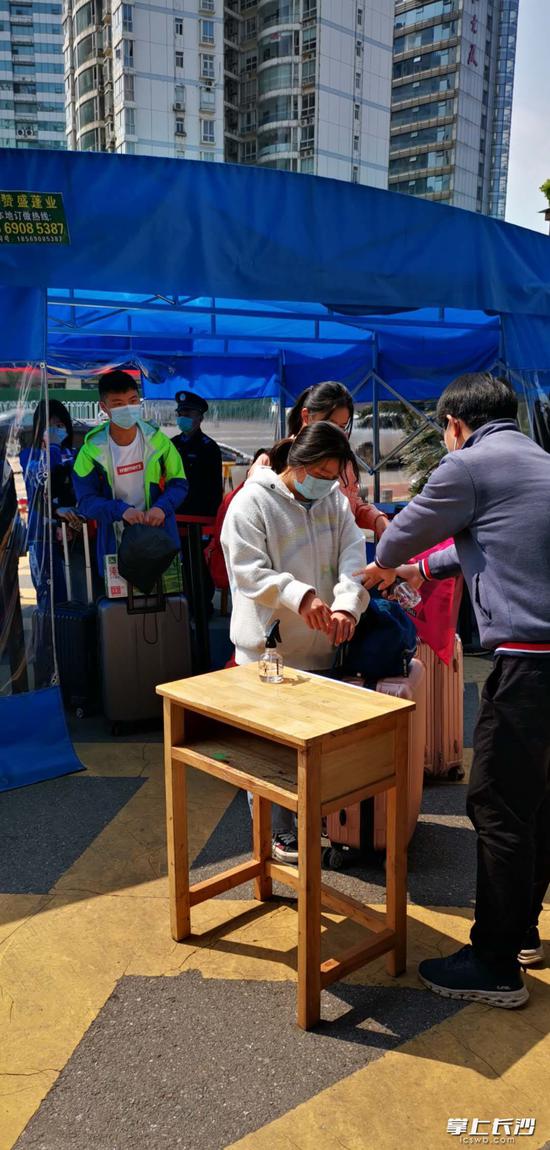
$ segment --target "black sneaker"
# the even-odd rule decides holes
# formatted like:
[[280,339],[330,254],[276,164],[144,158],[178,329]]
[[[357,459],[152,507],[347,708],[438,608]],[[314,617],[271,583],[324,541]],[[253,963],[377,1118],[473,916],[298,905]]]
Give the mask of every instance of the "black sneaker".
[[463,947],[457,952],[445,958],[424,960],[418,967],[419,977],[430,990],[444,997],[482,1002],[492,1006],[508,1009],[513,1009],[522,1005],[528,1000],[529,994],[523,983],[520,971],[512,962],[504,964],[499,968],[488,965],[477,957],[471,945]]
[[544,960],[544,952],[538,929],[535,925],[529,929],[523,941],[522,947],[518,955],[518,961],[522,967],[529,967],[543,964]]
[[298,861],[298,843],[296,834],[292,831],[288,832],[281,832],[274,835],[272,842],[272,857],[280,862],[295,865]]

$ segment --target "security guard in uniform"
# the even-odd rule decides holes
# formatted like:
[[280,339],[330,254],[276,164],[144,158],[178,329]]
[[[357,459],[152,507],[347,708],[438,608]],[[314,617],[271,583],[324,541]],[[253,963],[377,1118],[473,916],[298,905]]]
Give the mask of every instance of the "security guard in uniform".
[[179,432],[172,441],[182,459],[186,478],[189,486],[187,496],[178,509],[178,514],[209,517],[215,517],[223,496],[222,458],[220,449],[215,442],[201,431],[202,420],[208,409],[208,404],[200,395],[183,390],[176,393],[176,415]]
[[[179,514],[209,518],[215,516],[223,496],[222,456],[218,445],[201,431],[202,420],[208,409],[208,403],[200,396],[192,392],[182,390],[176,393],[176,416],[179,433],[171,440],[182,458],[188,486],[188,494],[177,510]],[[194,615],[195,607],[192,589],[191,561],[185,545],[182,551],[182,559],[185,588],[191,610]],[[211,604],[215,589],[214,584],[203,557],[200,572],[194,574],[201,579],[210,614],[212,609]]]

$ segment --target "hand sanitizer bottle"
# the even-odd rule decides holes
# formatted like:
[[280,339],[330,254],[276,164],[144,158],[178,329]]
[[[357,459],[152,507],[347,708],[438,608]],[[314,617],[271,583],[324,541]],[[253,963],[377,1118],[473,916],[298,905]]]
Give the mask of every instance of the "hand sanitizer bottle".
[[408,611],[413,611],[422,601],[420,594],[405,581],[398,578],[393,586],[391,596],[399,603],[401,607]]
[[279,629],[280,620],[276,619],[265,636],[265,650],[258,666],[260,679],[265,682],[274,683],[278,683],[283,682],[283,661],[277,650],[277,643],[281,643],[281,637]]

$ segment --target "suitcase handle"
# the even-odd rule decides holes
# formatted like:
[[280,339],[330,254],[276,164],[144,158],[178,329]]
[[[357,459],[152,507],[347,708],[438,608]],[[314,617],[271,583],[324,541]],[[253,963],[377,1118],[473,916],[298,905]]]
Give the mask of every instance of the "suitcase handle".
[[[166,600],[165,595],[162,589],[162,583],[159,579],[157,583],[154,595],[145,595],[141,594],[137,596],[134,591],[134,587],[128,582],[127,613],[131,615],[138,614],[155,614],[166,609]],[[143,605],[140,606],[136,605],[136,599],[140,599]]]
[[[91,563],[87,522],[85,519],[79,516],[82,522],[83,550],[84,548],[87,604],[92,605],[94,601],[92,580]],[[72,583],[68,545],[67,526],[63,513],[64,508],[59,510],[59,519],[61,523],[62,540],[67,597],[68,601],[72,603]]]

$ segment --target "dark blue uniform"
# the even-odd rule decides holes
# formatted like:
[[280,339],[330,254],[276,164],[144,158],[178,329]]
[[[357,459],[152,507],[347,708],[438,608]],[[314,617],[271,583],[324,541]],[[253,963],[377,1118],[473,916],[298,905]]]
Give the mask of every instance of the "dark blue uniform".
[[214,441],[199,429],[188,437],[180,433],[171,440],[182,458],[186,478],[189,485],[187,496],[178,509],[178,514],[209,517],[215,516],[223,496],[222,458],[220,449]]

